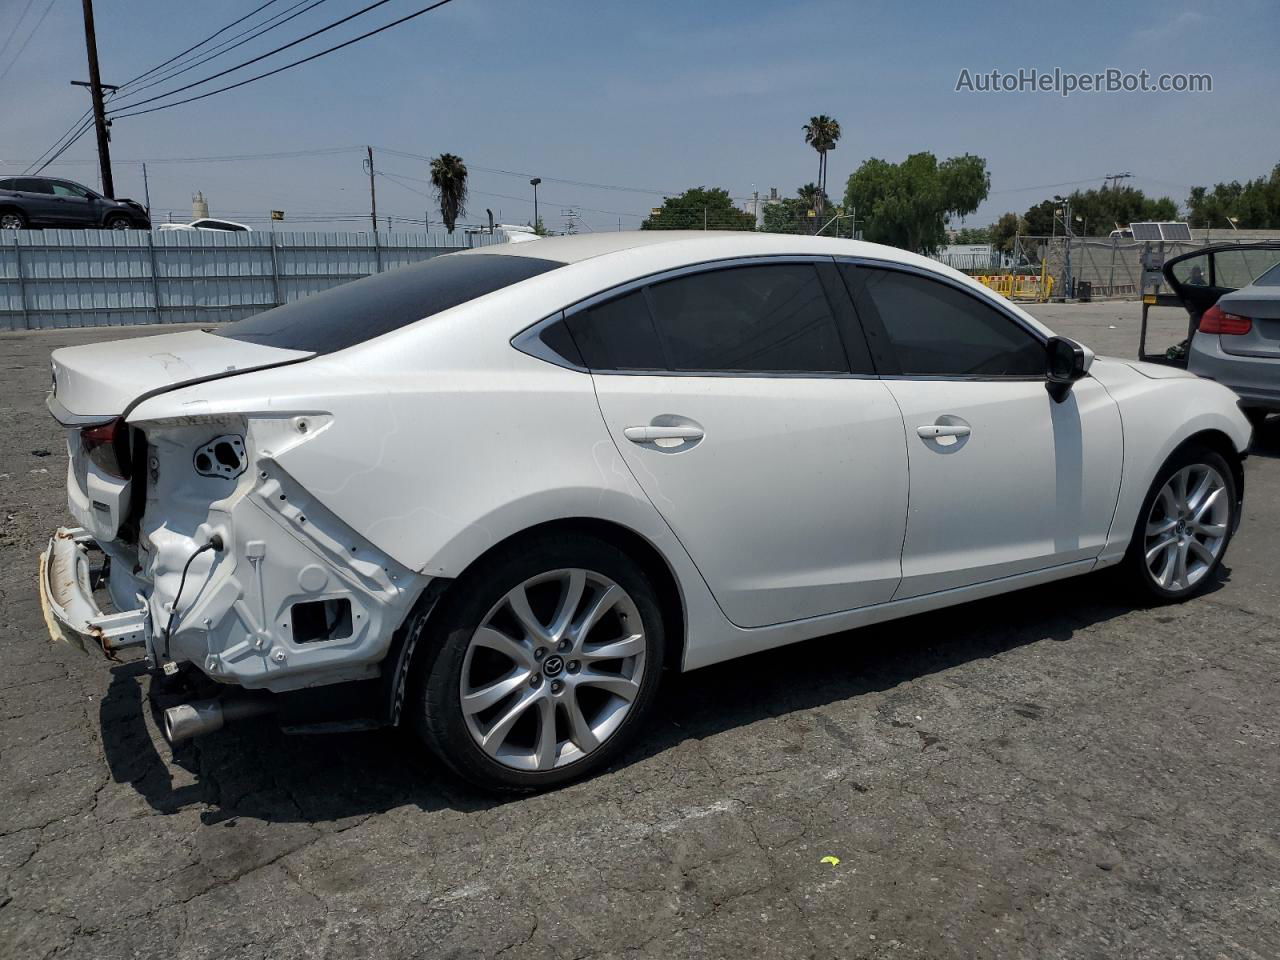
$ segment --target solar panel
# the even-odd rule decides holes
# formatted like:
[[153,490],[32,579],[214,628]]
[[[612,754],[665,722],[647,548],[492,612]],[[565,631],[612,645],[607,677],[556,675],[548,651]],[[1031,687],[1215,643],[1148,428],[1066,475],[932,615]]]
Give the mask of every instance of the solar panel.
[[1160,222],[1158,225],[1160,229],[1162,238],[1167,241],[1192,241],[1192,236],[1189,224],[1182,222]]
[[1184,222],[1141,222],[1129,224],[1134,240],[1147,242],[1170,241],[1192,241],[1190,226]]

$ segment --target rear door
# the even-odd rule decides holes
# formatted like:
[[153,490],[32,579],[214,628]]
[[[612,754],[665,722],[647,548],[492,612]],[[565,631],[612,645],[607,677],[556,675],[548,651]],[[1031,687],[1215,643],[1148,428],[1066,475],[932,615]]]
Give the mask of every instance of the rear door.
[[1105,544],[1119,491],[1122,449],[1119,410],[1099,382],[1087,377],[1077,382],[1065,402],[1055,404],[1045,388],[1045,349],[1042,336],[984,298],[934,274],[867,264],[841,264],[879,368],[904,417],[910,476],[910,500],[902,563],[903,580],[895,599],[932,593],[1096,557]]
[[55,226],[58,222],[57,204],[49,181],[33,178],[18,178],[15,182],[15,188],[23,200],[22,208],[31,226]]
[[572,311],[566,324],[594,378],[600,409],[617,447],[636,480],[691,555],[727,617],[738,626],[754,627],[828,614],[889,600],[898,585],[908,489],[902,419],[888,389],[873,374],[865,343],[831,260],[769,258],[704,266],[602,298]]

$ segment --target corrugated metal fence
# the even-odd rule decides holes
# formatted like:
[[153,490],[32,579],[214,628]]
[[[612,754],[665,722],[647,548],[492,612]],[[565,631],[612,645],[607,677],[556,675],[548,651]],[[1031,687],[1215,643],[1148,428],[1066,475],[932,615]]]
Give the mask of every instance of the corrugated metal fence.
[[348,281],[470,247],[506,242],[503,235],[368,233],[248,233],[39,230],[0,233],[0,331],[49,328],[161,323],[220,322],[238,319]]

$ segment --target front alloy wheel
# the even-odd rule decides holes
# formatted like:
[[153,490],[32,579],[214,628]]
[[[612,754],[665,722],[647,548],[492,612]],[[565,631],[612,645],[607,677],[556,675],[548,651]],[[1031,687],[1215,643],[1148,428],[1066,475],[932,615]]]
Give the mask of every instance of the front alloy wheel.
[[523,542],[481,561],[455,581],[426,620],[408,623],[409,630],[422,630],[412,681],[418,691],[417,726],[427,745],[457,773],[484,787],[509,790],[532,790],[561,784],[605,765],[635,736],[653,702],[665,655],[664,621],[654,587],[646,571],[620,548],[587,534],[565,533],[556,537]]
[[1159,602],[1183,600],[1206,588],[1221,563],[1235,528],[1238,499],[1235,477],[1226,459],[1216,450],[1197,445],[1189,445],[1174,453],[1157,474],[1142,506],[1124,564],[1131,582]]
[[1194,588],[1216,564],[1225,548],[1230,520],[1230,493],[1223,477],[1212,465],[1196,464],[1182,467],[1168,479],[1153,502],[1147,520],[1144,549],[1147,566],[1155,583],[1165,590],[1177,592]]

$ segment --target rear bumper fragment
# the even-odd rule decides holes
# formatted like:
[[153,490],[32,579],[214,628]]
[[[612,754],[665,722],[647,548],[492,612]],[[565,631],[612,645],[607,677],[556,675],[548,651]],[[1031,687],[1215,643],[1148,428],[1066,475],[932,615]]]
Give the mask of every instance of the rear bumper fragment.
[[67,643],[85,652],[95,647],[110,657],[121,648],[145,645],[150,631],[150,612],[144,597],[138,596],[138,609],[107,614],[99,608],[93,595],[87,546],[94,540],[83,528],[60,528],[51,539],[40,559],[39,576],[40,597],[47,626],[53,639]]

